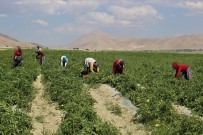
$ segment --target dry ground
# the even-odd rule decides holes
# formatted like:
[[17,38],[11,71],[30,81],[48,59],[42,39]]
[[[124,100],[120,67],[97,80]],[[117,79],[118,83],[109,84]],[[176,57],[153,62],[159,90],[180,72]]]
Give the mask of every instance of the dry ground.
[[177,114],[185,115],[191,117],[196,117],[198,119],[203,120],[203,117],[197,116],[199,115],[194,115],[190,109],[184,106],[173,104],[172,105],[172,106],[175,112],[179,113]]
[[[120,130],[121,134],[126,135],[143,135],[147,134],[145,130],[144,131],[144,126],[140,124],[136,124],[132,123],[133,113],[129,110],[122,104],[121,103],[120,96],[116,96],[112,97],[112,93],[108,90],[109,86],[104,84],[103,83],[100,87],[95,89],[91,89],[90,93],[94,100],[95,98],[96,102],[94,108],[95,110],[102,120],[109,122],[114,125]],[[112,103],[117,105],[121,108],[122,114],[123,115],[119,116],[113,113],[108,109],[107,108],[107,103]]]
[[46,100],[44,98],[44,90],[43,86],[41,82],[41,75],[39,75],[36,80],[33,84],[33,86],[37,89],[37,93],[35,98],[32,103],[31,112],[29,113],[29,117],[30,115],[32,119],[33,129],[31,132],[34,134],[32,135],[39,135],[48,134],[48,135],[56,133],[57,130],[60,124],[63,117],[63,113],[61,111],[57,110],[56,109],[57,105],[52,103],[50,103]]

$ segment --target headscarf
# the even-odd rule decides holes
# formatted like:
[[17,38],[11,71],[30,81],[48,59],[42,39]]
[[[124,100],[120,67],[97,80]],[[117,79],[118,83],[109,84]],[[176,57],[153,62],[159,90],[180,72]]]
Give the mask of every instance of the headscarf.
[[177,62],[173,62],[172,65],[173,68],[177,69],[178,65]]
[[96,68],[99,67],[99,63],[96,61],[95,61],[93,66]]

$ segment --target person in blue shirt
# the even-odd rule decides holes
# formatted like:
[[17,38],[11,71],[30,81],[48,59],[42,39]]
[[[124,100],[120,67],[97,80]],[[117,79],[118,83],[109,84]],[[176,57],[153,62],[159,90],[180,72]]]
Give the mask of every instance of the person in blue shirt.
[[61,66],[66,67],[68,62],[68,57],[64,55],[62,56],[61,57]]

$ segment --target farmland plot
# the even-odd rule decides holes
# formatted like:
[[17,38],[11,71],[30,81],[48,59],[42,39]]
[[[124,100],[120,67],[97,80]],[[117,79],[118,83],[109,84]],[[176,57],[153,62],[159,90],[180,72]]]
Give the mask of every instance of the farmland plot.
[[0,51],[0,80],[1,78],[0,87],[0,134],[4,134],[8,135],[11,134],[26,135],[30,134],[30,131],[32,127],[31,120],[27,115],[28,110],[29,112],[30,106],[29,102],[30,103],[34,97],[33,98],[34,89],[31,84],[36,79],[37,73],[37,63],[33,62],[31,62],[33,56],[29,57],[31,52],[30,50],[25,51],[23,56],[24,56],[23,60],[24,62],[22,66],[16,68],[12,68],[11,64],[13,56],[13,51],[11,50]]
[[37,79],[36,80],[33,84],[33,85],[37,90],[37,92],[35,98],[32,102],[31,110],[29,114],[29,115],[32,119],[32,123],[33,127],[32,134],[35,135],[52,134],[56,133],[57,130],[60,124],[63,117],[63,113],[60,111],[55,108],[57,108],[57,104],[53,103],[51,103],[47,100],[45,99],[44,94],[44,90],[43,86],[41,82],[41,75],[38,75]]
[[[180,115],[173,109],[172,105],[173,103],[187,107],[195,114],[199,116],[203,115],[202,104],[203,104],[202,97],[203,80],[202,75],[202,54],[186,54],[164,53],[132,52],[93,52],[71,51],[51,51],[46,53],[48,58],[45,65],[42,70],[45,82],[48,84],[47,91],[51,96],[52,100],[57,101],[62,109],[67,112],[64,120],[61,126],[59,133],[64,134],[80,134],[84,133],[88,134],[105,134],[108,129],[108,134],[118,134],[117,130],[112,126],[105,124],[99,124],[100,126],[94,126],[101,122],[93,110],[94,101],[88,93],[89,88],[84,89],[83,85],[84,83],[89,84],[90,87],[98,84],[108,84],[120,91],[123,95],[131,100],[133,104],[139,107],[139,111],[134,117],[134,123],[140,123],[144,124],[148,131],[154,134],[203,134],[203,121],[195,117],[189,117],[185,115]],[[177,61],[181,63],[186,63],[190,65],[193,71],[193,81],[184,80],[180,78],[176,79],[174,77],[175,72],[170,65],[173,61]],[[83,68],[82,61],[87,57],[92,57],[98,60],[100,64],[100,73],[90,75],[86,78],[80,78],[79,75]],[[125,72],[124,76],[111,76],[111,70],[113,61],[118,58],[122,58],[125,63]],[[60,67],[60,56],[65,54],[68,55],[69,59],[68,68]],[[140,85],[146,89],[143,89],[136,84],[142,84]]]
[[[59,108],[64,111],[64,118],[56,134],[64,134],[68,135],[77,134],[106,134],[115,135],[120,134],[120,130],[108,122],[103,121],[97,114],[94,109],[95,101],[90,94],[90,88],[94,87],[99,84],[108,84],[122,93],[122,95],[131,100],[133,104],[139,108],[138,113],[132,119],[135,124],[144,124],[146,132],[157,135],[162,134],[166,135],[177,134],[203,134],[203,122],[200,118],[203,113],[203,76],[203,67],[202,54],[189,54],[167,53],[130,52],[104,52],[106,51],[96,52],[68,51],[56,50],[45,50],[46,59],[45,64],[41,66],[36,61],[32,61],[34,57],[33,50],[25,50],[23,66],[15,69],[10,69],[10,63],[12,55],[12,50],[8,51],[1,51],[1,60],[0,71],[1,85],[0,90],[1,94],[0,103],[0,111],[1,119],[0,134],[31,134],[32,124],[31,119],[26,112],[30,110],[30,104],[34,97],[35,90],[31,84],[36,79],[39,72],[38,68],[41,68],[42,79],[45,86],[45,94],[49,95],[51,99],[59,104]],[[175,72],[171,67],[172,61],[177,61],[181,63],[186,63],[191,66],[193,73],[193,81],[184,80],[180,78],[176,79],[174,77]],[[100,72],[96,74],[91,74],[86,78],[81,78],[79,75],[83,68],[83,60],[87,57],[92,57],[98,60],[100,67]],[[122,58],[125,63],[125,72],[123,76],[119,75],[115,76],[111,75],[111,70],[113,61],[118,58]],[[190,109],[193,115],[200,117],[189,116],[177,113],[172,104],[184,106]],[[60,57],[65,54],[69,56],[69,62],[67,67],[60,67]],[[16,111],[12,111],[12,106],[16,107]],[[84,87],[84,84],[88,84],[88,87]]]

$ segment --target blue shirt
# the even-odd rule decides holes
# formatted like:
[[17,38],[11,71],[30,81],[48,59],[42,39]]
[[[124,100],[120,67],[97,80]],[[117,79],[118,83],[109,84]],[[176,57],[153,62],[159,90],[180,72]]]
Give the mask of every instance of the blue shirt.
[[62,55],[64,56],[61,57],[61,61],[67,62],[68,60],[67,56]]

